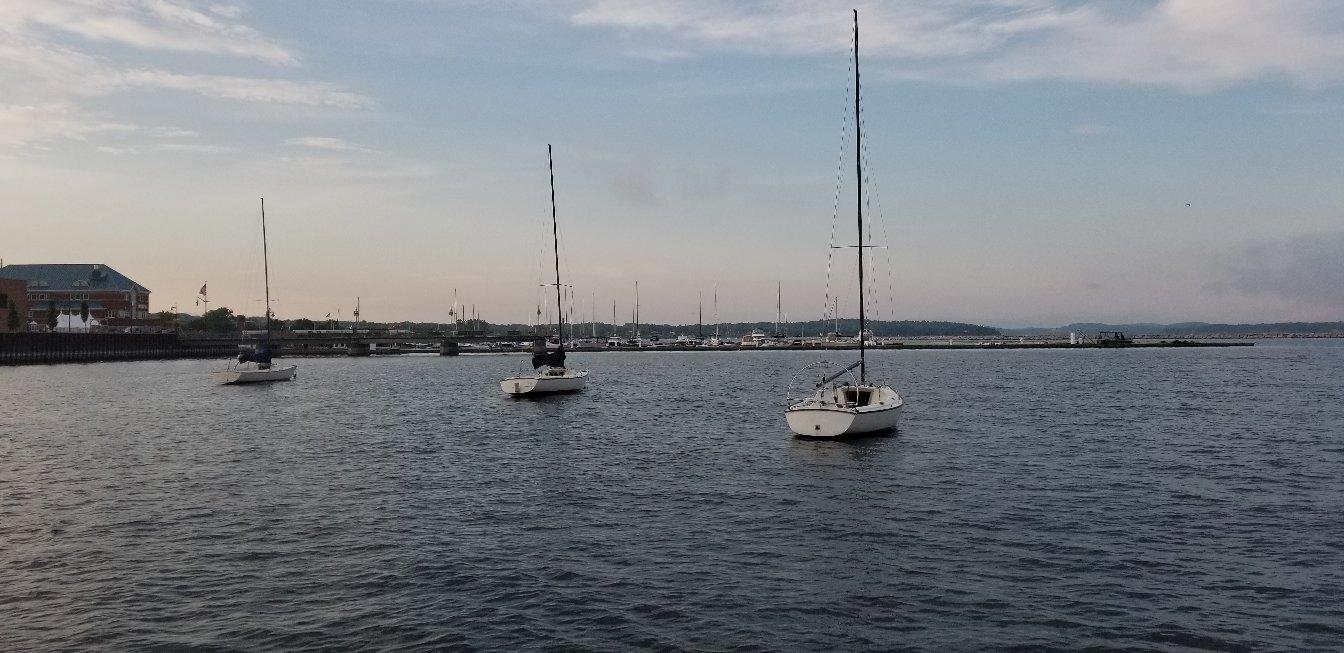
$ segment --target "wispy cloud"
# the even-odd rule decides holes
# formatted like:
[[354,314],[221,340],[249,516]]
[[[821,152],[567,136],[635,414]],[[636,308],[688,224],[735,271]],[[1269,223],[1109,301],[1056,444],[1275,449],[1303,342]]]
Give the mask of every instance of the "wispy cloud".
[[139,151],[133,147],[96,146],[96,150],[103,153],[113,155],[135,154]]
[[287,139],[284,144],[291,146],[296,146],[323,150],[346,151],[369,152],[368,148],[350,143],[342,139],[333,137],[305,136]]
[[237,22],[244,12],[237,6],[217,5],[203,11],[189,3],[166,0],[8,0],[6,9],[0,11],[0,26],[9,31],[41,31],[65,33],[91,41],[116,44],[140,49],[203,53],[246,57],[276,64],[295,65],[298,58],[287,49],[265,38],[257,30]]
[[[1064,0],[941,0],[930,2],[859,2],[863,44],[877,71],[962,83],[992,83],[1052,79],[1125,84],[1156,84],[1196,90],[1274,77],[1284,78],[1308,87],[1344,82],[1344,5],[1328,0],[1161,0],[1151,3],[1081,3]],[[716,2],[711,0],[592,0],[571,16],[574,25],[615,30],[639,39],[638,51],[708,52],[729,50],[759,55],[795,55],[842,51],[849,47],[848,2],[772,0],[749,3]]]
[[[278,78],[269,73],[277,66],[289,71],[300,63],[297,55],[241,21],[247,12],[233,4],[206,5],[188,0],[11,0],[0,5],[0,84],[9,103],[0,115],[0,146],[31,145],[53,139],[78,140],[104,128],[108,122],[95,117],[98,96],[153,91],[172,91],[230,102],[357,110],[374,106],[373,99],[329,82]],[[267,73],[226,75],[175,68],[190,60],[163,59],[160,65],[145,65],[143,56],[133,56],[135,51],[157,51],[217,56],[231,61],[235,67],[266,66]],[[198,136],[193,130],[180,130],[170,137]],[[144,132],[152,137],[168,134]]]
[[328,83],[211,75],[190,75],[150,69],[128,70],[115,75],[107,82],[109,87],[162,89],[184,91],[208,97],[245,102],[354,109],[368,108],[374,104],[369,97],[347,91],[338,86]]
[[236,148],[225,146],[196,143],[163,143],[158,145],[157,149],[162,151],[171,152],[198,153],[214,154],[219,153],[227,153],[236,151]]
[[68,104],[56,103],[25,105],[0,105],[0,146],[22,146],[56,140],[85,141],[93,134],[134,131],[137,127],[123,123],[101,120]]

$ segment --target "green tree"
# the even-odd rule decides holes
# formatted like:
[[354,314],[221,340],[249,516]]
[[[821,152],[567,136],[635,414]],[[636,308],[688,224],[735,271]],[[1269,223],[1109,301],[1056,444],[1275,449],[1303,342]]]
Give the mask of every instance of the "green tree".
[[192,329],[220,333],[236,333],[238,329],[237,322],[232,310],[226,307],[220,307],[207,312],[200,318],[192,323]]
[[21,322],[21,317],[14,301],[9,299],[8,304],[8,309],[7,326],[9,330],[14,331],[19,329]]
[[49,301],[47,306],[46,317],[46,325],[49,331],[55,330],[58,324],[58,317],[56,305],[54,301]]
[[313,320],[305,318],[299,318],[290,322],[289,326],[291,330],[311,330],[317,328]]
[[82,322],[86,324],[88,323],[90,317],[89,310],[89,306],[87,301],[80,301],[80,317]]

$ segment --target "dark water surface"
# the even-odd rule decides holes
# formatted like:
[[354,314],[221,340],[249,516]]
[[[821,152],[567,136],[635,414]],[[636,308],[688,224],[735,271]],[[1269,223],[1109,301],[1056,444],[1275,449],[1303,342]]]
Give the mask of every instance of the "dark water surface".
[[510,401],[499,394],[496,380],[517,369],[519,357],[485,356],[301,360],[298,382],[260,387],[216,387],[205,374],[215,362],[185,361],[0,368],[0,650],[70,647],[126,650],[199,644],[238,649],[366,648],[971,649],[1024,646],[1239,650],[1339,648],[1344,636],[1344,351],[1338,341],[1280,341],[1229,350],[883,351],[871,357],[909,402],[897,435],[851,443],[795,441],[782,420],[783,389],[792,373],[818,354],[785,352],[574,354],[571,359],[594,372],[587,393],[545,401]]

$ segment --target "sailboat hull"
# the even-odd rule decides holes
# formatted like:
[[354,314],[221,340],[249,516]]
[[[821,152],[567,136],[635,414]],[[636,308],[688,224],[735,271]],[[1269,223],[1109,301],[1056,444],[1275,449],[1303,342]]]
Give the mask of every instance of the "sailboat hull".
[[556,394],[577,392],[585,389],[588,372],[584,371],[567,371],[563,374],[559,375],[540,374],[536,375],[521,375],[502,380],[500,384],[501,390],[505,393],[512,396]]
[[273,367],[269,369],[234,369],[217,372],[214,375],[215,380],[221,384],[229,385],[234,384],[261,383],[293,380],[298,366],[289,366],[287,367]]
[[792,406],[786,412],[786,418],[790,428],[795,434],[803,437],[835,439],[880,432],[894,428],[897,424],[900,410],[904,400],[892,389],[884,386],[878,390],[877,401],[868,406],[856,407],[843,405],[819,394]]

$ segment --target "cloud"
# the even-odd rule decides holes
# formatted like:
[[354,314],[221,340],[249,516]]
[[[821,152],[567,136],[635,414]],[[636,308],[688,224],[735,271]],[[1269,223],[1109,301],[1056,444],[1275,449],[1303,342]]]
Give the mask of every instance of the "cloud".
[[[860,2],[861,41],[874,69],[887,74],[965,83],[1001,83],[1052,79],[1100,83],[1162,85],[1195,90],[1281,77],[1303,86],[1316,87],[1344,82],[1344,5],[1328,0],[1160,0],[1150,3],[1080,3],[1068,0],[937,0],[926,2]],[[842,52],[851,47],[847,2],[774,0],[746,3],[717,2],[710,0],[592,0],[570,17],[577,26],[615,30],[638,41],[641,51],[739,52],[757,55],[792,56]]]
[[369,152],[368,148],[349,143],[340,138],[311,136],[286,139],[285,144],[291,146],[297,146],[325,150]]
[[38,31],[62,33],[101,43],[110,43],[139,49],[240,56],[276,64],[297,65],[297,58],[285,48],[268,40],[253,28],[234,22],[243,15],[239,7],[199,10],[189,3],[166,0],[9,0],[8,8],[0,11],[0,26],[9,31]]
[[[0,146],[33,148],[39,142],[54,140],[79,140],[107,125],[92,108],[102,96],[150,91],[175,91],[211,99],[233,102],[355,110],[373,107],[373,99],[328,82],[274,78],[271,74],[206,74],[177,68],[192,59],[162,57],[159,65],[146,64],[145,57],[133,51],[153,51],[217,56],[232,60],[235,68],[262,66],[292,68],[300,63],[294,54],[240,21],[246,12],[232,4],[203,5],[185,0],[11,0],[0,4],[0,86],[8,103],[0,116]],[[171,137],[198,137],[195,131],[178,129]],[[162,138],[170,134],[145,132]]]
[[162,143],[157,148],[158,150],[170,152],[203,153],[225,153],[237,151],[235,147],[213,145],[194,143]]
[[1223,279],[1207,286],[1207,290],[1221,293],[1231,291],[1252,295],[1271,295],[1279,298],[1310,303],[1337,310],[1344,302],[1344,230],[1274,241],[1251,243],[1225,255],[1221,264]]
[[0,146],[16,147],[56,140],[83,141],[93,134],[113,132],[124,132],[136,130],[137,126],[116,122],[101,120],[68,104],[56,103],[25,105],[0,105]]
[[129,147],[97,146],[95,149],[100,152],[113,155],[133,154],[137,154],[138,152],[137,148]]
[[329,83],[212,75],[189,75],[151,69],[128,70],[114,75],[106,83],[113,88],[147,88],[185,91],[209,97],[236,101],[275,104],[356,109],[372,107],[373,101],[369,98]]

